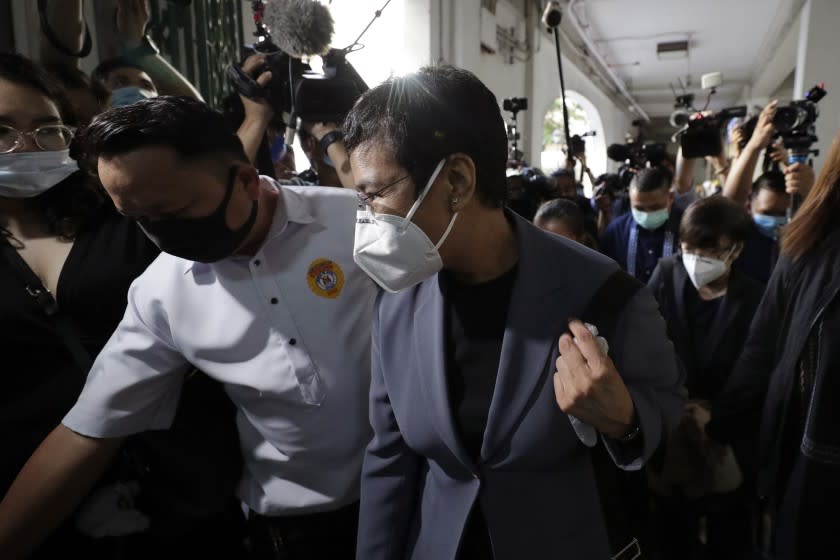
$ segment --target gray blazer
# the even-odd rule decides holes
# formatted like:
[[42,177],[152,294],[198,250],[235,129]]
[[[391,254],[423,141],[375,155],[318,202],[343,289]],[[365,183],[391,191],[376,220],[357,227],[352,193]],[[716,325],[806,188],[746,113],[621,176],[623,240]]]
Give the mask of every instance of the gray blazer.
[[[579,317],[598,288],[618,266],[611,260],[514,217],[520,248],[519,266],[511,298],[495,390],[478,463],[472,461],[457,437],[447,395],[444,347],[444,307],[437,276],[397,295],[382,293],[376,303],[372,334],[372,374],[370,418],[375,433],[364,458],[357,556],[360,560],[403,559],[454,560],[467,518],[476,499],[480,500],[497,560],[609,558],[607,538],[588,449],[580,442],[568,418],[556,404],[552,381],[559,337],[566,330],[569,317]],[[610,354],[629,389],[639,417],[644,442],[631,457],[615,443],[607,446],[618,467],[638,470],[662,440],[663,433],[680,420],[684,398],[681,370],[650,289],[643,287],[623,309],[609,342]]]

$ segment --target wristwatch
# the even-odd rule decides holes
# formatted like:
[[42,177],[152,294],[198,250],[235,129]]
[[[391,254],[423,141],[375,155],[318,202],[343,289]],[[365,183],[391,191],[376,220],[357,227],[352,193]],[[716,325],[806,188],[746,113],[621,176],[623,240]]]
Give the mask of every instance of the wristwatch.
[[631,443],[637,439],[641,433],[641,428],[637,413],[634,412],[634,427],[625,435],[621,437],[618,441],[623,444]]
[[320,140],[320,144],[324,154],[327,154],[328,147],[332,144],[338,141],[343,140],[343,133],[339,130],[335,130],[328,133]]

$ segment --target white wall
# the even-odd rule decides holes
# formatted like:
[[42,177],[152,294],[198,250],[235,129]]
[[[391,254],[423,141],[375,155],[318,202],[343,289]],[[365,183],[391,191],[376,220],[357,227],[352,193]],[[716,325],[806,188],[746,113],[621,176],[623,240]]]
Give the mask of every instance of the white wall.
[[[523,138],[523,148],[529,161],[538,164],[542,147],[542,132],[544,116],[554,100],[560,93],[559,77],[553,39],[537,28],[536,21],[540,14],[532,14],[531,22],[536,50],[531,61],[508,64],[500,53],[494,54],[482,53],[480,46],[481,0],[414,0],[428,2],[430,6],[444,5],[442,12],[451,22],[452,35],[449,42],[444,41],[441,51],[446,61],[474,72],[493,92],[500,102],[505,98],[516,96],[528,96],[530,109],[520,116],[520,128]],[[616,142],[623,142],[625,133],[631,131],[631,116],[622,108],[617,106],[577,67],[564,57],[564,76],[567,88],[585,97],[598,109],[604,130],[604,146]],[[499,25],[516,27],[516,20],[524,24],[524,15],[516,13],[507,1],[499,0],[496,14]],[[596,174],[603,169],[593,169]]]

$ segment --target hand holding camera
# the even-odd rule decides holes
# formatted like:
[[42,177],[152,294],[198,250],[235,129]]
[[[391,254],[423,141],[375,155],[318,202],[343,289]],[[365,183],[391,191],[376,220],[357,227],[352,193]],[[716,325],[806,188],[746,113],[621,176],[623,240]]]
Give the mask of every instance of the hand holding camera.
[[[254,98],[248,97],[240,93],[240,98],[244,106],[246,120],[251,120],[258,123],[267,124],[274,115],[274,110],[269,101],[265,98],[258,97]],[[266,55],[261,53],[249,55],[242,64],[242,71],[256,82],[260,87],[266,87],[270,82],[273,75],[271,71],[266,69]]]
[[757,151],[768,147],[771,143],[776,134],[776,130],[774,122],[778,105],[778,100],[773,100],[763,109],[760,115],[751,138],[747,143],[748,147]]

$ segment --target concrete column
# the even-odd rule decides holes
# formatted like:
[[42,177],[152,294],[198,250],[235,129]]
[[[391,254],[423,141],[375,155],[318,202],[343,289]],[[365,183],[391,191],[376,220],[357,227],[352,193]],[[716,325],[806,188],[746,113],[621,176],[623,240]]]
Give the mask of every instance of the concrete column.
[[807,0],[801,15],[794,88],[794,100],[802,99],[805,93],[816,83],[824,82],[828,94],[819,104],[820,116],[815,130],[819,140],[815,147],[820,148],[820,155],[814,159],[818,173],[821,168],[834,137],[840,127],[840,66],[837,59],[837,30],[840,26],[840,3],[836,0]]

